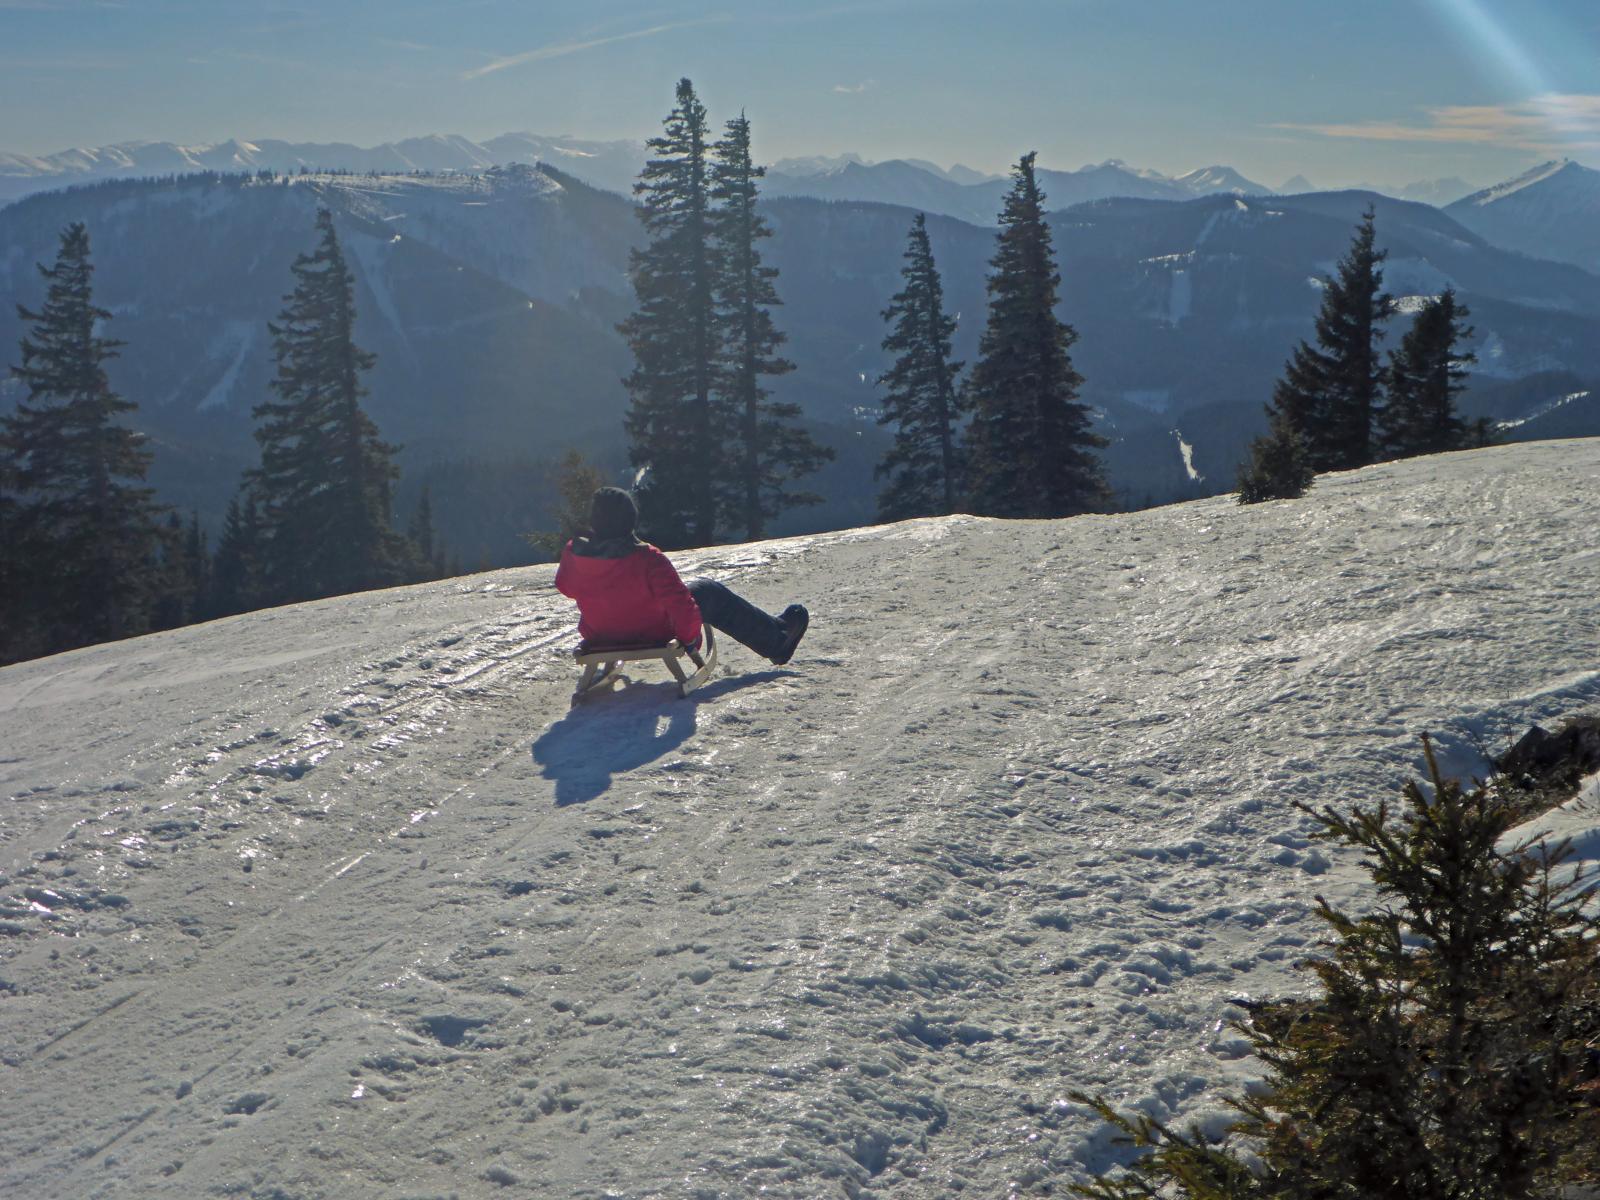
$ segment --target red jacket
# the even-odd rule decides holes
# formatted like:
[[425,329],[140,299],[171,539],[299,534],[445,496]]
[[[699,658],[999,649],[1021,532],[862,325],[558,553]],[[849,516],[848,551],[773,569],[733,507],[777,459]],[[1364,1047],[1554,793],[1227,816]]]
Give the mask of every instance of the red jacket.
[[703,628],[699,608],[663,551],[644,542],[632,545],[576,539],[564,548],[555,579],[556,589],[577,602],[580,611],[579,632],[584,642],[602,645],[660,645],[676,639],[690,646],[697,645]]

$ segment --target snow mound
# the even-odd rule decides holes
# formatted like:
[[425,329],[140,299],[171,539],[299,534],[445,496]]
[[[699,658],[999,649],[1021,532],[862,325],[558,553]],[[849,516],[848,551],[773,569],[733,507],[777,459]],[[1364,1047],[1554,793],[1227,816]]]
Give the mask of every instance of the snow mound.
[[[729,643],[719,676],[686,702],[645,665],[622,692],[569,713],[573,614],[540,566],[272,610],[0,670],[0,1012],[1,1194],[23,1196],[991,1196],[1045,1193],[1123,1153],[1067,1092],[1080,1087],[1161,1117],[1219,1125],[1220,1102],[1260,1070],[1225,1024],[1237,1001],[1304,987],[1290,966],[1316,946],[1313,894],[1360,904],[1362,878],[1350,858],[1318,842],[1291,801],[1345,804],[1395,795],[1430,729],[1456,769],[1483,773],[1478,748],[1600,702],[1600,678],[1586,656],[1600,625],[1600,562],[1590,518],[1600,442],[1572,440],[1439,456],[1322,478],[1305,500],[1240,508],[1224,497],[1113,517],[1015,523],[957,517],[681,554],[682,570],[722,578],[767,608],[807,601],[813,626],[794,664],[778,670]],[[1593,817],[1576,816],[1566,834],[1592,846]]]

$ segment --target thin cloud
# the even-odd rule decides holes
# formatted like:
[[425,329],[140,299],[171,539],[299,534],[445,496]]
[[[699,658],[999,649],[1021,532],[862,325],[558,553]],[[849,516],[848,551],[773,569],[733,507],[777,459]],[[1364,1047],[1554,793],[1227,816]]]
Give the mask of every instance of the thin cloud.
[[113,71],[128,65],[127,61],[110,56],[90,55],[52,57],[26,55],[0,55],[0,68],[21,72],[30,71]]
[[496,60],[462,74],[463,80],[471,80],[512,67],[563,57],[614,43],[651,37],[675,30],[725,22],[731,18],[725,16],[715,16],[695,20],[663,24],[613,35],[582,41],[554,44]]
[[1511,104],[1440,106],[1426,109],[1423,122],[1383,121],[1315,124],[1279,123],[1271,127],[1327,137],[1389,142],[1438,143],[1464,145],[1484,145],[1549,153],[1600,148],[1600,94],[1546,94]]
[[866,92],[875,86],[875,81],[867,80],[853,85],[837,84],[833,86],[832,92],[836,94],[849,95],[856,95]]

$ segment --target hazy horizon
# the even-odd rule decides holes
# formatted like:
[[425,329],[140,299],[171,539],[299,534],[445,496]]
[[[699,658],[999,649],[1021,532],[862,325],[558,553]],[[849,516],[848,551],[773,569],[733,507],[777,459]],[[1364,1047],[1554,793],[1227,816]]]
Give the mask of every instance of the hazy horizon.
[[1351,0],[1338,7],[1293,0],[1225,0],[1221,3],[996,0],[981,7],[949,0],[860,0],[799,10],[762,0],[733,12],[675,0],[619,0],[598,17],[576,5],[525,6],[499,0],[443,5],[425,0],[337,0],[319,8],[185,0],[0,0],[0,150],[36,156],[132,141],[215,143],[231,138],[376,144],[439,132],[479,139],[518,129],[601,141],[646,138],[658,129],[679,76],[692,77],[715,122],[746,110],[762,160],[853,152],[875,161],[911,157],[1001,173],[1026,149],[1063,170],[1112,158],[1171,174],[1223,163],[1271,187],[1298,173],[1323,186],[1451,178],[1493,183],[1552,157],[1600,160],[1600,94],[1592,67],[1600,44],[1600,18],[1587,0]]

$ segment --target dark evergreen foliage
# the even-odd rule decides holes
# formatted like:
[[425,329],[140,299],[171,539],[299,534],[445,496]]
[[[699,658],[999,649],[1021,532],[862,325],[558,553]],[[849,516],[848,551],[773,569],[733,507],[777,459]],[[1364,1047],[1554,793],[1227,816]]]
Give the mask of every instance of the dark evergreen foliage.
[[246,488],[229,503],[212,567],[212,582],[209,609],[209,616],[225,616],[251,610],[262,605],[261,549],[262,537],[258,511],[254,495]]
[[436,550],[430,486],[424,484],[419,493],[416,508],[407,529],[407,536],[413,549],[416,561],[413,566],[413,579],[432,579],[442,576],[442,556]]
[[716,536],[718,499],[712,464],[727,450],[719,442],[713,404],[719,358],[706,112],[688,79],[681,79],[662,135],[647,142],[651,155],[635,188],[638,216],[651,240],[630,255],[630,271],[637,302],[635,313],[619,326],[634,355],[635,367],[625,380],[631,399],[626,423],[631,463],[648,469],[638,488],[644,532],[667,549],[712,544]]
[[605,473],[574,449],[569,449],[563,456],[556,470],[553,489],[553,509],[557,529],[523,534],[525,540],[548,559],[558,559],[567,541],[587,531],[590,500],[596,490],[608,483]]
[[1339,262],[1335,276],[1324,280],[1322,305],[1315,322],[1315,346],[1303,341],[1286,364],[1284,376],[1277,384],[1267,413],[1282,416],[1305,439],[1312,469],[1317,472],[1351,469],[1373,462],[1372,427],[1385,374],[1376,343],[1384,337],[1383,322],[1393,313],[1393,298],[1382,290],[1382,264],[1388,252],[1376,249],[1375,211],[1368,207],[1346,255]]
[[1473,437],[1455,408],[1470,366],[1477,357],[1460,346],[1474,331],[1464,322],[1471,312],[1457,301],[1454,290],[1449,288],[1419,311],[1397,350],[1390,354],[1386,403],[1377,417],[1379,450],[1383,458],[1398,458],[1463,448]]
[[1055,315],[1059,278],[1031,153],[1020,159],[999,220],[1001,228],[988,286],[989,312],[978,361],[969,377],[972,417],[969,432],[972,510],[992,516],[1057,518],[1094,510],[1108,503],[1109,494],[1095,450],[1108,443],[1093,432],[1088,407],[1077,399],[1080,380],[1068,352],[1077,334]]
[[1315,473],[1312,469],[1304,440],[1281,412],[1272,415],[1269,432],[1252,442],[1250,460],[1240,467],[1238,479],[1238,503],[1249,504],[1278,499],[1293,499],[1304,495],[1314,481]]
[[160,509],[143,483],[151,457],[140,436],[120,421],[137,407],[112,391],[105,366],[121,344],[96,333],[111,314],[93,304],[89,234],[79,222],[62,231],[56,264],[38,268],[47,285],[45,303],[36,311],[19,306],[19,317],[33,326],[21,343],[21,364],[11,372],[28,390],[14,412],[0,421],[0,485],[4,486],[2,566],[12,617],[0,639],[0,652],[14,659],[137,634],[149,630],[159,588]]
[[895,425],[895,442],[874,473],[889,480],[878,496],[878,514],[884,521],[954,513],[962,491],[963,455],[958,425],[965,408],[955,380],[964,364],[950,361],[951,341],[957,322],[944,313],[942,287],[927,232],[925,214],[917,213],[910,231],[902,274],[904,285],[881,315],[892,327],[881,346],[897,357],[893,366],[876,381],[886,389],[879,423]]
[[[749,120],[743,115],[728,122],[724,138],[714,145],[711,172],[712,225],[716,273],[714,290],[718,339],[717,414],[726,429],[723,452],[730,468],[717,486],[721,519],[727,529],[742,529],[747,541],[762,538],[768,520],[790,507],[820,503],[815,493],[791,490],[786,484],[814,471],[834,453],[819,444],[797,423],[802,411],[797,404],[773,401],[760,380],[792,371],[794,365],[777,353],[786,337],[775,327],[770,310],[781,303],[774,282],[778,271],[763,265],[757,243],[772,234],[757,209],[757,182],[766,171],[752,162]],[[718,456],[706,455],[701,468],[713,471]]]
[[320,241],[315,251],[298,257],[292,268],[296,283],[277,322],[269,325],[277,357],[277,375],[270,385],[278,398],[255,407],[262,463],[248,475],[260,511],[263,600],[276,604],[402,583],[408,577],[409,549],[391,527],[391,487],[398,473],[391,459],[396,449],[380,440],[376,426],[362,408],[362,373],[372,368],[374,357],[354,344],[354,279],[341,252],[331,213],[323,208],[316,217]]
[[1407,782],[1398,807],[1305,810],[1322,825],[1322,836],[1361,850],[1382,906],[1362,917],[1348,916],[1319,898],[1319,910],[1332,935],[1322,954],[1305,965],[1320,987],[1313,999],[1259,1006],[1243,1030],[1270,1071],[1265,1091],[1235,1104],[1240,1115],[1228,1143],[1216,1145],[1141,1117],[1123,1117],[1098,1099],[1078,1094],[1150,1152],[1125,1173],[1074,1190],[1100,1200],[1169,1196],[1197,1199],[1405,1197],[1409,1200],[1520,1200],[1561,1195],[1563,1184],[1594,1177],[1600,1118],[1582,1088],[1600,1015],[1600,919],[1586,907],[1595,876],[1572,877],[1564,846],[1503,841],[1524,814],[1492,788],[1468,788],[1442,776],[1426,741],[1427,784]]
[[209,615],[211,561],[207,550],[205,533],[200,527],[197,513],[193,513],[187,526],[175,512],[170,514],[161,538],[158,594],[154,610],[153,627],[160,629],[171,629],[206,619]]

